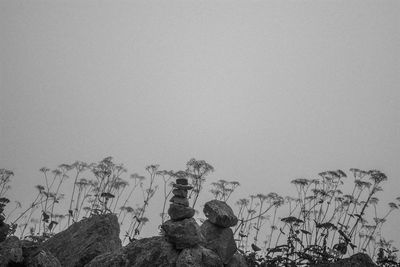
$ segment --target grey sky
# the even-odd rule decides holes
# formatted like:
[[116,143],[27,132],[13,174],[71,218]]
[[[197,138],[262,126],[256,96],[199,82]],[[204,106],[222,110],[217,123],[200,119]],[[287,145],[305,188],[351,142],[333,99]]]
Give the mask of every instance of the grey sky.
[[[43,166],[54,167],[61,163],[77,160],[97,161],[108,155],[114,156],[117,162],[123,162],[130,172],[143,172],[145,165],[156,163],[167,169],[180,169],[192,157],[208,160],[216,169],[209,182],[219,179],[236,180],[242,183],[241,194],[275,191],[285,195],[291,179],[311,176],[325,170],[343,168],[380,169],[390,176],[382,200],[389,201],[399,195],[400,121],[399,100],[400,64],[399,1],[117,1],[30,1],[2,0],[0,4],[0,166],[14,170],[16,175],[11,196],[29,201],[32,186],[41,182],[38,169]],[[396,223],[388,223],[388,231],[393,239],[400,240],[400,232],[395,230]],[[391,221],[399,220],[398,214]]]

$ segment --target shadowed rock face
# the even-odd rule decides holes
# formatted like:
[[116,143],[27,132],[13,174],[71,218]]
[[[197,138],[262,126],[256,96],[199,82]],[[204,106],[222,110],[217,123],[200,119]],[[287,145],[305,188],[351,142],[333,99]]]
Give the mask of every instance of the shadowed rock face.
[[370,257],[366,254],[362,253],[358,253],[348,257],[350,258],[343,259],[333,263],[323,264],[312,265],[312,267],[377,267],[377,265],[373,263],[373,262]]
[[236,252],[232,257],[230,261],[226,264],[226,267],[248,267],[248,265],[244,256],[243,255]]
[[23,256],[22,247],[20,241],[17,237],[8,237],[4,242],[0,243],[0,267],[7,266],[12,263],[22,263],[23,261]]
[[208,220],[206,220],[200,227],[202,235],[203,235],[206,241],[205,247],[210,249],[217,253],[222,260],[224,264],[227,264],[235,253],[237,249],[232,230],[229,228],[225,228],[215,225]]
[[224,266],[221,260],[217,254],[211,250],[208,249],[201,246],[197,246],[189,249],[184,249],[179,255],[177,260],[176,267],[205,267],[203,266],[212,267],[222,267]]
[[41,267],[61,267],[61,265],[57,258],[54,256],[47,250],[40,247],[40,244],[29,241],[20,241],[17,237],[13,236],[8,238],[3,242],[0,243],[0,267],[18,266]]
[[134,241],[122,249],[111,253],[106,253],[95,258],[88,264],[84,267],[145,267],[151,266],[158,267],[172,267],[176,266],[176,262],[179,254],[179,252],[173,248],[173,245],[167,242],[165,238],[161,236],[146,238]]
[[119,238],[120,227],[116,215],[110,214],[105,215],[97,215],[73,224],[67,229],[57,234],[42,244],[42,247],[49,250],[60,262],[62,266],[68,267],[83,266],[88,263],[94,258],[99,255],[107,252],[111,252],[121,248],[121,241]]

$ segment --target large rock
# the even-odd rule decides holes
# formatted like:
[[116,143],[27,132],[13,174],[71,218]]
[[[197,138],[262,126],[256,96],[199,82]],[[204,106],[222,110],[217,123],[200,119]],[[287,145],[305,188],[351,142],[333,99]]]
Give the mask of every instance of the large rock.
[[29,253],[29,254],[25,255],[25,249],[24,252],[24,264],[25,266],[34,267],[60,267],[62,266],[58,259],[48,251],[44,249],[37,248]]
[[222,267],[224,266],[221,260],[217,254],[210,250],[201,246],[197,246],[189,249],[184,249],[179,255],[176,263],[176,267],[205,267],[203,266],[212,267]]
[[163,230],[168,241],[175,245],[176,249],[181,249],[190,248],[204,243],[204,238],[201,233],[200,228],[195,219],[191,218],[178,221],[167,220],[161,227]]
[[377,267],[368,255],[363,253],[358,253],[353,255],[348,258],[342,259],[338,261],[333,263],[321,264],[311,265],[314,267]]
[[231,227],[236,225],[238,221],[238,220],[230,206],[225,203],[225,202],[217,200],[213,200],[208,202],[204,205],[204,207],[203,212],[210,222],[219,226],[224,227]]
[[20,241],[17,237],[13,236],[4,241],[0,245],[0,267],[11,266],[18,266],[41,267],[61,267],[61,265],[57,258],[51,254],[47,249],[41,248],[41,244],[30,241]]
[[232,257],[230,261],[226,264],[226,267],[248,267],[248,265],[244,256],[241,254],[237,252],[232,256]]
[[0,267],[3,267],[23,262],[23,254],[22,247],[20,241],[17,237],[13,236],[8,238],[5,241],[0,243]]
[[55,235],[43,243],[42,247],[49,250],[52,254],[58,258],[62,266],[68,267],[77,266],[83,266],[88,263],[97,256],[106,252],[111,252],[121,248],[121,241],[119,238],[120,229],[117,217],[113,214],[107,214],[103,215],[96,215],[73,224],[67,229]]
[[168,214],[172,220],[176,221],[184,219],[188,219],[193,217],[195,213],[195,211],[193,208],[177,204],[171,203],[169,208],[168,210]]
[[203,235],[206,241],[205,247],[209,248],[218,254],[222,260],[224,264],[227,264],[235,253],[237,249],[232,230],[230,228],[226,228],[220,227],[212,223],[207,219],[200,227],[202,235]]
[[179,252],[174,249],[173,245],[168,242],[165,237],[161,236],[146,238],[134,241],[124,248],[124,253],[129,261],[130,266],[139,267],[145,267],[149,266],[160,267],[175,266],[176,261]]
[[[9,232],[10,227],[9,225],[5,223],[0,219],[0,242],[1,242],[5,241]],[[0,216],[4,217],[1,214],[0,215]]]
[[89,264],[85,265],[85,267],[146,267],[150,266],[159,267],[175,267],[179,252],[174,249],[173,245],[166,241],[165,237],[157,236],[158,237],[153,237],[136,240],[120,250],[98,256],[92,260]]
[[121,249],[120,251],[112,252],[105,253],[96,257],[89,263],[84,266],[86,267],[126,267],[130,266],[129,261],[124,253],[123,253]]

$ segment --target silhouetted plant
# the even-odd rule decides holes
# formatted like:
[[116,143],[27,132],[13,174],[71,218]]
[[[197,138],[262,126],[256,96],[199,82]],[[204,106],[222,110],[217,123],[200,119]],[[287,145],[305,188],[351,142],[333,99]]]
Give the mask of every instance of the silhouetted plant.
[[192,184],[193,188],[190,192],[189,195],[189,199],[193,199],[192,206],[194,209],[199,195],[202,189],[205,178],[207,175],[214,171],[214,167],[205,161],[203,160],[197,160],[193,158],[187,162],[186,167],[187,167],[186,172],[191,179]]

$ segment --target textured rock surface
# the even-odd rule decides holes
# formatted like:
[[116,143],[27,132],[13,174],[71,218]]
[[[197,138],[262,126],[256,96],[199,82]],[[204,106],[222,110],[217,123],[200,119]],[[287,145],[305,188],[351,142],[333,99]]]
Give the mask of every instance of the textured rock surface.
[[225,203],[225,202],[217,200],[213,200],[208,202],[204,205],[204,207],[203,211],[205,215],[212,223],[222,227],[231,227],[236,225],[238,221],[238,220],[230,206]]
[[176,184],[184,185],[188,185],[188,179],[184,178],[179,178],[177,179],[176,180]]
[[106,253],[96,257],[88,264],[84,267],[146,267],[150,266],[159,267],[175,267],[179,252],[174,249],[173,245],[166,241],[166,237],[158,236],[155,237],[145,238],[138,240],[136,240],[120,250],[109,253]]
[[229,228],[223,228],[213,224],[207,219],[200,227],[202,235],[203,235],[206,241],[205,247],[209,248],[218,254],[222,260],[224,264],[227,264],[235,253],[237,249],[232,230]]
[[366,254],[360,253],[358,253],[353,255],[348,258],[340,260],[334,263],[323,264],[311,265],[314,267],[377,267],[377,265],[373,263],[373,262],[370,257]]
[[141,267],[146,267],[150,266],[159,267],[176,266],[176,262],[179,252],[174,249],[173,245],[167,242],[165,238],[166,237],[158,236],[156,237],[146,238],[134,241],[124,248],[123,251],[129,261],[130,265],[128,266]]
[[187,198],[183,197],[174,196],[170,199],[170,203],[171,202],[175,204],[180,205],[187,207],[189,206],[189,202]]
[[188,194],[188,191],[183,189],[173,189],[173,192],[172,190],[173,195],[180,197],[186,198]]
[[121,242],[119,238],[119,224],[116,216],[112,214],[108,214],[106,215],[97,215],[73,224],[67,229],[57,234],[48,240],[43,244],[43,248],[48,249],[53,255],[57,257],[61,264],[66,267],[73,266],[83,266],[88,263],[97,256],[106,252],[111,252],[121,248]]
[[[0,220],[0,242],[2,242],[7,239],[6,238],[10,228],[9,225]],[[0,216],[2,216],[1,214]]]
[[205,267],[203,266],[212,267],[222,267],[224,266],[221,260],[218,255],[211,250],[200,246],[196,246],[196,247],[188,249],[184,249],[179,255],[176,263],[176,267]]
[[168,211],[168,215],[170,216],[171,220],[179,220],[188,219],[193,217],[195,213],[195,211],[193,208],[171,203],[169,208]]
[[124,253],[123,253],[122,250],[115,252],[110,252],[100,255],[96,257],[89,263],[84,266],[87,267],[125,267],[130,266],[129,261]]
[[188,185],[174,184],[173,183],[173,187],[177,189],[188,190],[194,189],[193,188],[193,186]]
[[232,257],[230,261],[226,264],[226,267],[248,267],[248,265],[244,256],[241,254],[237,252],[232,256]]
[[0,267],[7,266],[9,265],[7,264],[18,263],[22,263],[23,261],[23,254],[22,247],[20,241],[17,237],[8,237],[4,242],[0,243]]
[[26,266],[33,267],[60,267],[62,266],[58,259],[48,251],[41,249],[37,249],[25,257],[24,261],[24,265]]
[[190,248],[204,243],[204,238],[201,233],[200,228],[196,221],[192,218],[186,219],[179,221],[170,221],[172,220],[167,221],[161,226],[164,231],[168,241],[175,245],[176,249],[181,249]]
[[57,258],[53,255],[47,250],[40,247],[40,244],[35,243],[30,241],[20,241],[17,237],[13,236],[4,241],[0,245],[0,267],[11,266],[47,267],[61,267],[61,265]]

